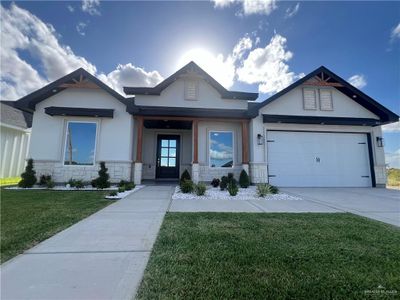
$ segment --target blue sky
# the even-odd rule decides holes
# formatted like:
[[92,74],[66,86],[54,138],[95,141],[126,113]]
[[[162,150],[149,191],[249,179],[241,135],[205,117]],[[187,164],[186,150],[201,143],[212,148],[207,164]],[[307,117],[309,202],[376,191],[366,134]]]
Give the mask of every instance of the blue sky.
[[[260,92],[260,101],[323,64],[344,79],[350,79],[366,93],[396,113],[400,113],[400,2],[314,2],[246,1],[242,2],[222,0],[214,2],[100,2],[96,0],[67,2],[60,1],[46,2],[2,2],[2,42],[1,91],[3,99],[16,99],[80,66],[84,67],[120,92],[122,85],[154,85],[172,73],[187,60],[194,59],[213,76],[229,89]],[[398,125],[385,129],[386,151],[394,155],[393,160],[400,160],[400,130]]]

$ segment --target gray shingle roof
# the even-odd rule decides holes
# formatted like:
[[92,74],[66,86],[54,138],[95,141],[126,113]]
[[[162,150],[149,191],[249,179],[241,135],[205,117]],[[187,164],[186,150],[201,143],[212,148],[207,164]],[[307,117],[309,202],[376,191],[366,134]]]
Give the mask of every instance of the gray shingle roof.
[[24,129],[29,128],[32,126],[32,117],[33,117],[32,113],[25,112],[19,109],[14,107],[14,101],[0,101],[0,122],[8,125],[13,126],[24,128]]

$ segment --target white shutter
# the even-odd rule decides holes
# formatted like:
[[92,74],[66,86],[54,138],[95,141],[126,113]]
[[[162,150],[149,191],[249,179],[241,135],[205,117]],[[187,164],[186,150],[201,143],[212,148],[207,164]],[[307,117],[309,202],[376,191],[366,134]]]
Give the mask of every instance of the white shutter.
[[329,90],[320,89],[320,110],[324,110],[326,111],[333,110],[332,92]]
[[197,100],[198,90],[198,82],[194,80],[186,80],[185,83],[185,99],[188,100]]
[[315,110],[317,109],[316,98],[316,92],[314,89],[304,88],[303,91],[303,106],[305,110]]

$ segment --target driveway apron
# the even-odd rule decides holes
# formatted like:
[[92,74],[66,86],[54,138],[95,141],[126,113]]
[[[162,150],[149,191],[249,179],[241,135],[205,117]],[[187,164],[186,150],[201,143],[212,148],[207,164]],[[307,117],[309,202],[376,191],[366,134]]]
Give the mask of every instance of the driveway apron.
[[148,186],[105,208],[50,238],[11,260],[1,265],[1,299],[117,299],[132,299],[139,285],[151,251],[166,212],[170,204],[173,187],[169,186]]

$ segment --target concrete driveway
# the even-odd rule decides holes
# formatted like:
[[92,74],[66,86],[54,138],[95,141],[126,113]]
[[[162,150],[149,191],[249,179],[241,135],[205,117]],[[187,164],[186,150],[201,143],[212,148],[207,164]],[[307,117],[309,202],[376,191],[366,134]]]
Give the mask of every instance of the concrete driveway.
[[138,191],[79,222],[24,253],[5,263],[1,267],[1,299],[86,299],[132,299],[140,282],[154,243],[165,214],[169,206],[173,188],[169,186],[150,186]]
[[281,190],[286,193],[298,196],[306,200],[342,211],[349,212],[393,225],[400,226],[400,191],[398,190],[377,188],[282,188]]

